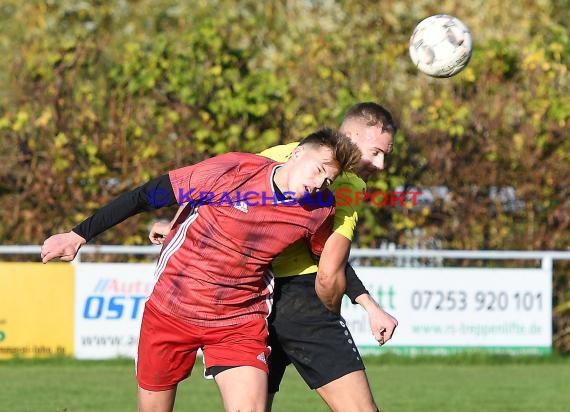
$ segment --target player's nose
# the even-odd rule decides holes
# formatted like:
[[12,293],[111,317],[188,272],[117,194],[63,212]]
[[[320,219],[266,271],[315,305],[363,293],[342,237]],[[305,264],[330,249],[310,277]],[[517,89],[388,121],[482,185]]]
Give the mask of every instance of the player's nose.
[[384,170],[385,166],[385,162],[384,157],[383,155],[378,155],[380,156],[377,156],[373,163],[374,167],[379,171],[380,171]]

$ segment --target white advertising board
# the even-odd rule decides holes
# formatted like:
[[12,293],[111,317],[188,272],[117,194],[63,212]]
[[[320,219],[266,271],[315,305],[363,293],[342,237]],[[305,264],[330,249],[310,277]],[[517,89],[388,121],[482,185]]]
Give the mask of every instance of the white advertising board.
[[[365,311],[357,305],[352,305],[346,297],[343,302],[342,313],[357,345],[364,353],[394,351],[400,353],[445,353],[461,350],[479,349],[489,351],[519,353],[550,353],[552,346],[552,277],[551,271],[539,269],[406,268],[360,267],[355,269],[366,287],[383,308],[398,319],[399,325],[392,340],[381,349],[372,336]],[[76,266],[75,289],[75,313],[74,352],[77,359],[99,359],[135,356],[144,304],[154,285],[155,264],[97,264],[83,263]]]
[[[399,323],[393,338],[383,349],[402,353],[443,352],[478,349],[497,352],[528,353],[550,353],[552,344],[552,275],[550,271],[539,269],[451,268],[395,268],[361,267],[354,269],[368,290],[386,311],[396,317]],[[344,297],[342,312],[357,345],[364,352],[381,352],[371,333],[366,313],[359,306],[353,305]]]
[[154,285],[154,276],[155,264],[117,264],[81,263],[76,266],[75,289],[75,318],[74,347],[75,357],[79,359],[100,359],[120,357],[135,357],[138,343],[140,325],[145,302],[151,292]]

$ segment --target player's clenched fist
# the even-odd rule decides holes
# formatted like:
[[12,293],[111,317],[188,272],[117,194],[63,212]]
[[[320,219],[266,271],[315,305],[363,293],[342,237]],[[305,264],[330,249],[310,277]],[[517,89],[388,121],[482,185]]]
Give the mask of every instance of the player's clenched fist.
[[150,230],[149,237],[150,241],[154,244],[163,244],[168,234],[171,229],[170,223],[168,222],[158,221],[160,222],[155,222],[152,226]]
[[41,258],[43,263],[46,263],[51,260],[58,258],[63,261],[72,261],[76,255],[81,246],[87,242],[84,238],[72,231],[69,232],[57,234],[50,237],[44,241],[41,250]]

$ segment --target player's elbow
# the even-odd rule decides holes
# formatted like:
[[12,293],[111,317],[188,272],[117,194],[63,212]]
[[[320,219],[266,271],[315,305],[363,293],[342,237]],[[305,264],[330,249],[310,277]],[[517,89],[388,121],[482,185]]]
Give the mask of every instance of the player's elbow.
[[315,288],[317,294],[326,307],[332,310],[337,310],[346,288],[346,279],[343,271],[329,271],[319,268],[316,279]]
[[316,280],[319,288],[332,291],[344,293],[344,289],[346,288],[346,278],[343,271],[338,270],[338,271],[323,269],[319,268],[317,274]]
[[324,270],[319,269],[317,273],[316,280],[316,285],[319,289],[324,290],[331,290],[334,286],[335,283],[334,278],[330,272],[322,271]]

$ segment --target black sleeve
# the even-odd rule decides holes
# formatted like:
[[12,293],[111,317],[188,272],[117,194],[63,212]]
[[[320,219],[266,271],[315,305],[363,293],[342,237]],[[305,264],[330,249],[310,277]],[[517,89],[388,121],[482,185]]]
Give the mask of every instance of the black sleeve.
[[123,194],[111,202],[100,209],[91,216],[71,230],[76,233],[88,241],[99,234],[123,221],[129,217],[144,211],[148,211],[166,206],[171,206],[177,203],[173,189],[168,175],[163,175],[149,181],[141,186],[129,192]]
[[353,304],[357,304],[358,303],[354,300],[359,296],[363,294],[370,294],[364,286],[361,280],[359,279],[351,265],[347,263],[345,272],[346,274],[346,291],[345,293],[350,299]]

